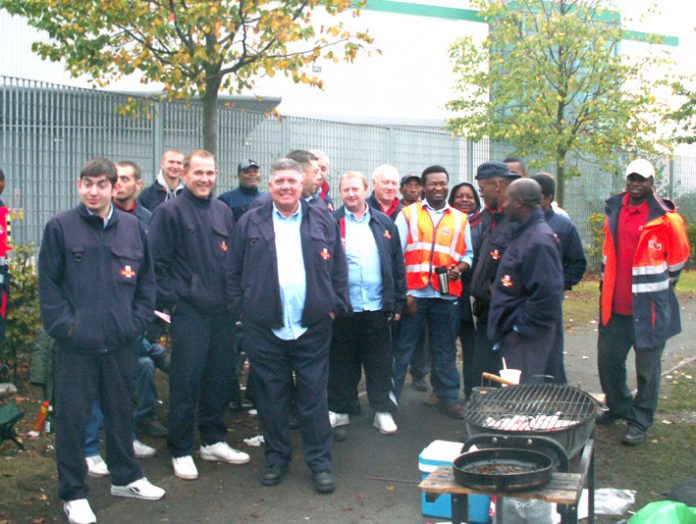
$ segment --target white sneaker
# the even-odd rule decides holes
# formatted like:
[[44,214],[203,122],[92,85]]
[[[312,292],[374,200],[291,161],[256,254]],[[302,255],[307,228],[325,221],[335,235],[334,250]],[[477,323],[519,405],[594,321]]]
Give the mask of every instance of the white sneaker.
[[243,440],[244,443],[249,446],[254,447],[259,447],[264,444],[265,444],[265,439],[263,435],[262,434],[258,434],[258,435]]
[[81,499],[77,499],[65,502],[63,506],[63,509],[70,524],[92,524],[97,522],[97,519],[91,508],[87,499],[83,498]]
[[198,478],[198,471],[191,455],[174,458],[171,458],[175,476],[185,480],[194,480]]
[[350,419],[348,414],[344,413],[336,413],[329,410],[329,418],[332,429],[333,428],[350,424]]
[[387,435],[393,434],[397,432],[397,427],[390,412],[376,412],[374,417],[373,426],[377,428],[382,434]]
[[245,464],[250,462],[250,456],[244,452],[233,448],[225,442],[219,442],[209,445],[202,445],[200,449],[200,455],[203,460],[214,461],[220,461],[233,464]]
[[[99,454],[91,456],[85,457],[85,461],[87,465],[88,476],[97,478],[109,475],[110,473],[107,465],[101,456]],[[76,499],[79,500],[87,500],[85,499]]]
[[143,443],[137,439],[133,439],[133,446],[134,454],[136,458],[149,458],[153,457],[156,453],[156,449],[147,445]]
[[111,494],[115,496],[127,497],[152,501],[161,499],[165,494],[165,490],[151,484],[145,476],[125,486],[121,486],[111,485]]

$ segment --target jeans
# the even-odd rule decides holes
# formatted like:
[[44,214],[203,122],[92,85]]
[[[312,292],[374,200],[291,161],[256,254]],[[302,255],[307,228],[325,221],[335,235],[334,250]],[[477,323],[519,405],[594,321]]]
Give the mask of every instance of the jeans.
[[[606,326],[599,325],[598,348],[598,369],[602,389],[606,396],[607,404],[610,410],[626,419],[628,423],[645,430],[652,424],[653,416],[657,406],[661,371],[661,358],[665,344],[656,347],[636,348],[632,316],[613,314]],[[634,350],[637,381],[637,395],[633,398],[626,382],[626,358],[632,346]]]
[[394,345],[393,385],[396,398],[401,396],[409,363],[423,327],[427,323],[430,336],[430,349],[432,356],[432,366],[431,381],[434,392],[444,405],[457,403],[459,398],[459,374],[456,367],[456,337],[458,333],[460,317],[459,301],[434,298],[417,298],[417,310],[413,316],[406,314],[402,316],[399,327],[400,331],[398,340]]

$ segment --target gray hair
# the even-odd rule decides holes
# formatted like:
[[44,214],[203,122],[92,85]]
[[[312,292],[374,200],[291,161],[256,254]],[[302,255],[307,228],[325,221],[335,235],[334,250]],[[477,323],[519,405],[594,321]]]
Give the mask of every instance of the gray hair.
[[399,175],[399,171],[395,166],[388,164],[383,164],[378,167],[373,171],[372,176],[372,180],[374,184],[375,179],[379,179],[387,175],[394,175],[398,181]]
[[273,178],[277,172],[285,170],[293,170],[302,176],[303,170],[301,164],[294,160],[289,158],[281,158],[271,166],[271,178]]

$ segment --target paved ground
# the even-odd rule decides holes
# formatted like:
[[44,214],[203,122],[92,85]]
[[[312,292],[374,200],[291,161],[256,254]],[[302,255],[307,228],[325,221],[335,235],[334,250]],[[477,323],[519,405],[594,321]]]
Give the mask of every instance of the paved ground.
[[[372,418],[367,412],[348,425],[348,439],[334,445],[334,466],[338,487],[335,494],[320,496],[311,489],[309,473],[299,455],[295,456],[289,474],[281,485],[270,488],[261,487],[257,480],[263,464],[262,448],[247,448],[252,455],[251,465],[235,466],[199,461],[200,480],[189,482],[174,479],[163,441],[148,441],[162,450],[155,457],[142,463],[148,477],[169,492],[163,501],[150,503],[112,497],[108,494],[109,478],[89,480],[92,490],[90,498],[101,523],[148,522],[192,523],[203,522],[228,523],[381,523],[420,524],[432,520],[421,515],[419,494],[416,486],[419,479],[418,453],[434,439],[458,440],[463,430],[462,423],[448,418],[421,404],[427,394],[415,392],[407,385],[397,418],[399,434],[387,437],[381,435],[371,426]],[[595,360],[596,332],[592,324],[570,330],[566,334],[568,376],[571,384],[580,385],[587,391],[599,391]],[[696,311],[696,302],[692,300],[683,310],[684,333],[670,341],[666,350],[663,369],[667,370],[696,355],[696,324],[692,321]],[[254,434],[253,420],[244,416],[235,419],[229,441],[241,447],[241,438]]]

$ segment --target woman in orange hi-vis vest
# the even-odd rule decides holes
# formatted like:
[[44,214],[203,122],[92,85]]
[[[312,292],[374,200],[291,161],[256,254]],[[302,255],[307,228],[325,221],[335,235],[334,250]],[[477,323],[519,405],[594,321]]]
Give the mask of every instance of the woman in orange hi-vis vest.
[[462,289],[461,274],[470,268],[473,256],[469,226],[465,214],[449,206],[447,202],[449,176],[443,166],[429,166],[422,175],[424,199],[403,209],[396,221],[404,253],[406,269],[407,300],[406,311],[398,326],[394,344],[394,393],[398,399],[402,390],[408,365],[423,326],[427,323],[433,362],[432,386],[442,412],[454,418],[461,418],[459,399],[459,375],[456,368],[456,340],[459,324],[459,299]]

